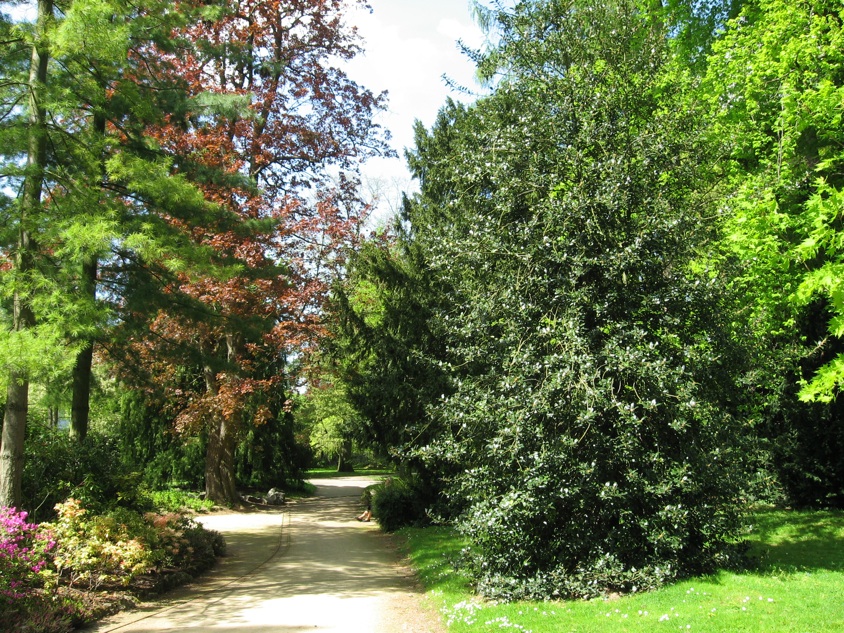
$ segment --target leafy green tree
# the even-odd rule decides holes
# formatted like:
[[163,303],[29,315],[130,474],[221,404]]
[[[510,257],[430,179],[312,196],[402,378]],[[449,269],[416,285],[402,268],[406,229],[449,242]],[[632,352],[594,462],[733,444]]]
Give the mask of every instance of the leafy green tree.
[[[25,103],[26,122],[22,129],[26,145],[19,150],[25,155],[25,167],[22,175],[21,194],[12,206],[16,233],[10,256],[11,266],[7,274],[14,281],[5,287],[11,286],[12,322],[8,337],[6,358],[8,363],[6,403],[0,445],[0,506],[20,506],[26,425],[29,405],[29,383],[33,368],[33,336],[36,324],[33,296],[36,279],[35,253],[37,249],[35,227],[43,221],[42,200],[47,162],[48,145],[46,111],[43,99],[48,75],[49,52],[47,36],[54,10],[52,0],[39,0],[37,20],[33,34],[28,43],[31,53],[28,78],[18,77],[18,99],[6,99],[4,116],[10,116]],[[22,67],[12,55],[12,68],[21,71]]]
[[407,211],[412,233],[433,281],[445,294],[430,318],[448,349],[442,360],[452,388],[427,409],[438,431],[432,442],[416,445],[416,453],[435,471],[448,475],[446,491],[463,511],[458,524],[472,542],[469,554],[478,585],[485,594],[505,598],[595,595],[603,591],[645,589],[687,574],[705,572],[726,561],[738,524],[741,477],[734,413],[741,397],[734,380],[745,362],[719,317],[729,305],[720,275],[707,269],[705,256],[718,236],[710,165],[713,151],[706,139],[685,58],[673,55],[664,17],[631,0],[596,3],[576,0],[525,2],[493,14],[500,36],[495,49],[480,59],[479,70],[494,86],[493,94],[468,107],[448,103],[430,132],[420,129],[409,161],[422,189]]
[[[709,84],[715,96],[721,132],[735,139],[731,146],[731,164],[741,188],[730,206],[735,215],[731,238],[738,254],[749,259],[748,277],[761,293],[757,307],[773,320],[769,330],[777,330],[798,319],[799,308],[821,299],[829,312],[829,335],[837,340],[843,332],[840,261],[836,220],[842,206],[841,169],[844,154],[841,150],[842,85],[844,9],[834,2],[806,2],[794,3],[764,0],[750,3],[716,47],[709,74]],[[802,400],[832,401],[844,373],[844,357],[827,353],[827,361],[801,392]],[[829,340],[818,342],[819,352],[833,343]]]
[[310,446],[315,456],[321,460],[332,460],[336,463],[338,472],[349,472],[354,469],[351,461],[355,432],[359,425],[357,412],[352,406],[342,385],[325,382],[327,377],[323,377],[323,381],[310,385],[309,391],[304,395],[298,408],[298,416],[308,431]]
[[735,184],[735,191],[723,203],[729,219],[725,244],[728,255],[742,261],[742,273],[734,281],[745,300],[738,317],[751,324],[758,361],[747,382],[760,404],[753,421],[761,438],[768,442],[774,467],[793,504],[844,504],[844,439],[839,392],[842,375],[842,283],[839,215],[842,207],[842,129],[844,10],[838,2],[760,0],[748,3],[740,16],[730,23],[722,39],[715,45],[705,86],[712,100],[712,133],[725,143],[725,172]]

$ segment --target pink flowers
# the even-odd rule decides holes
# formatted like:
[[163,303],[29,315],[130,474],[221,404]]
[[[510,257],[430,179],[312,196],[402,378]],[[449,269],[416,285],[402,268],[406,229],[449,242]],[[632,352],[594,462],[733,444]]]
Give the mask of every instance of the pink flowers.
[[8,507],[0,507],[0,596],[10,600],[23,597],[29,589],[38,584],[38,574],[44,570],[47,564],[47,554],[55,548],[56,543],[51,533],[38,525],[26,522],[27,513]]

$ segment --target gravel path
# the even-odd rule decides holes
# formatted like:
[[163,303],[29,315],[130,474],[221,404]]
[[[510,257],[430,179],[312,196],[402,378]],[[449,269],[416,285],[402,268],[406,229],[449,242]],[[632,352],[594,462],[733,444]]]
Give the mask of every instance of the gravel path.
[[228,546],[227,556],[215,568],[196,583],[168,595],[167,599],[147,604],[99,623],[90,630],[97,633],[150,633],[160,631],[200,633],[214,632],[273,633],[323,632],[352,633],[443,633],[438,614],[426,608],[412,574],[399,560],[389,536],[383,534],[374,523],[360,523],[353,518],[360,510],[360,491],[373,481],[359,476],[339,479],[316,480],[318,497],[291,503],[278,511],[216,514],[200,517],[206,526],[224,533]]

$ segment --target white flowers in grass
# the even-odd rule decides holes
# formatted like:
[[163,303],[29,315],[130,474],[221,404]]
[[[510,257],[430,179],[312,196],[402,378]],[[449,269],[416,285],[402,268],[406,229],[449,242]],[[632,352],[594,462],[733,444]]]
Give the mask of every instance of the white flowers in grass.
[[532,633],[532,631],[518,624],[509,621],[509,620],[505,615],[485,622],[485,626],[494,626],[500,629],[507,629],[512,628],[523,632],[524,633]]
[[455,621],[461,621],[469,626],[475,624],[477,612],[482,610],[482,606],[478,603],[469,601],[461,601],[450,608],[446,607],[442,610],[446,616],[446,623],[449,628]]

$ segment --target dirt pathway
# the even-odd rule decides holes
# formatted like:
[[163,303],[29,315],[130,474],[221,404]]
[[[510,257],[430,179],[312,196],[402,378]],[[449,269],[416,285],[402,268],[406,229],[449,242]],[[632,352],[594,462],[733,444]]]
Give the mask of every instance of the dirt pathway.
[[224,533],[228,544],[227,556],[197,583],[173,593],[168,598],[104,621],[89,630],[99,633],[150,633],[160,631],[199,633],[227,631],[254,633],[342,632],[347,633],[435,633],[443,631],[437,614],[421,606],[421,595],[409,570],[402,566],[387,538],[374,523],[359,523],[353,518],[360,510],[360,491],[372,481],[356,477],[314,481],[318,488],[317,498],[294,502],[279,511],[256,513],[227,513],[200,518],[206,526]]

